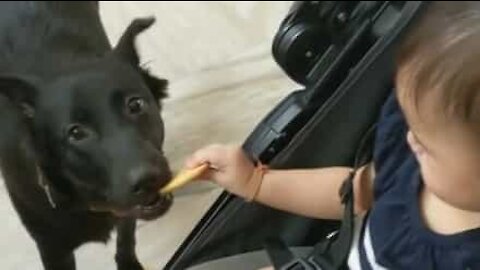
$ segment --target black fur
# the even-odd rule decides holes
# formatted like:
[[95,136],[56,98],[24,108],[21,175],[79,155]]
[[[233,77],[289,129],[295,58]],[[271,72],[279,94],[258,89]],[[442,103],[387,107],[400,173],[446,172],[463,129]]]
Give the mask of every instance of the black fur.
[[139,66],[139,58],[134,46],[135,37],[155,22],[152,18],[136,19],[127,29],[115,48],[111,48],[100,21],[97,2],[0,2],[0,125],[2,129],[0,136],[0,165],[11,200],[26,228],[37,244],[45,269],[50,270],[75,270],[73,251],[87,241],[107,241],[114,226],[118,225],[117,253],[116,258],[118,269],[133,270],[142,269],[136,258],[134,232],[136,218],[153,219],[164,213],[171,204],[170,198],[159,198],[156,191],[170,178],[170,171],[162,150],[164,135],[163,123],[159,114],[160,100],[166,96],[166,81],[154,77]]

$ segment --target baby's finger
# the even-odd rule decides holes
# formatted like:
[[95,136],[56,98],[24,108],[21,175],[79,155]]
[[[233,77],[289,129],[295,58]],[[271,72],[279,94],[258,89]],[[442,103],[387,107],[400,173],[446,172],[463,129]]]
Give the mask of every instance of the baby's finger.
[[194,157],[194,155],[191,155],[193,156],[188,157],[185,162],[184,165],[185,168],[190,169],[194,168],[202,164],[202,160],[198,160],[200,159]]
[[209,163],[211,167],[216,168],[223,167],[222,163],[225,160],[224,147],[220,145],[210,145],[195,152],[186,162],[186,168],[193,168],[198,166],[204,163]]
[[196,177],[195,178],[196,181],[211,181],[216,179],[216,176],[217,172],[211,168],[207,170],[200,175],[199,175]]
[[185,162],[185,167],[189,169],[191,169],[199,166],[204,163],[207,163],[208,161],[206,157],[200,152],[203,150],[199,150],[189,157],[187,159]]

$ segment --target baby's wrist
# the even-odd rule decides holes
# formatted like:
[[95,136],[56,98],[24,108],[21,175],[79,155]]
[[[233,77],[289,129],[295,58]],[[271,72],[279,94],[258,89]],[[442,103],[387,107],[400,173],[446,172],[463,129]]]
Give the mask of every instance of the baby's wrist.
[[258,162],[258,163],[253,169],[248,179],[245,183],[244,188],[244,195],[242,196],[246,201],[251,202],[255,200],[261,188],[264,176],[268,171],[268,167]]

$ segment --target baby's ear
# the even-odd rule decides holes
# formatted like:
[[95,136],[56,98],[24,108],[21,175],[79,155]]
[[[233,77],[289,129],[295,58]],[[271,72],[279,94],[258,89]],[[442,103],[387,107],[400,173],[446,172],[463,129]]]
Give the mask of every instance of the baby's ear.
[[417,157],[417,158],[424,154],[425,152],[425,148],[417,138],[412,131],[409,130],[407,134],[407,141],[411,149]]

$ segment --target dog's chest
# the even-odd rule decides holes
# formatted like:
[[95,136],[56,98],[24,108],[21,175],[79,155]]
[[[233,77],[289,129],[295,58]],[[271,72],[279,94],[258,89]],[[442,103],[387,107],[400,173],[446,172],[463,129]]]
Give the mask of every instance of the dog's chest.
[[77,247],[87,242],[99,242],[106,243],[110,239],[111,233],[115,226],[115,220],[110,214],[94,214],[86,212],[85,213],[72,215],[73,214],[67,214],[63,220],[58,214],[57,219],[62,219],[61,223],[62,223],[61,229],[64,240],[69,239],[70,245]]

